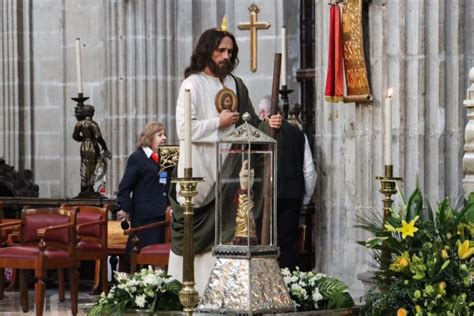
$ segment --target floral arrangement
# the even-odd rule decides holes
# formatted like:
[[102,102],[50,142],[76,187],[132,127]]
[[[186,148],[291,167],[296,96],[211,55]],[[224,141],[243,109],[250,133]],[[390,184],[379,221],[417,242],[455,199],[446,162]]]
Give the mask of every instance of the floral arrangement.
[[304,272],[297,269],[291,272],[286,268],[282,269],[282,273],[285,283],[289,290],[292,299],[298,311],[305,311],[341,308],[348,308],[353,306],[354,302],[349,293],[347,285],[338,279],[328,276],[322,273]]
[[474,315],[474,288],[473,284],[474,268],[474,193],[470,196],[463,207],[453,208],[448,199],[442,200],[434,211],[423,199],[420,190],[416,188],[405,205],[398,211],[392,210],[384,222],[380,215],[374,214],[369,217],[358,218],[358,226],[372,233],[374,237],[359,243],[372,250],[372,254],[377,263],[376,282],[377,288],[366,295],[365,315],[419,315]]
[[177,311],[182,310],[182,306],[180,303],[178,294],[182,287],[181,283],[170,276],[165,272],[161,270],[154,270],[150,265],[149,267],[133,274],[114,272],[117,284],[112,287],[107,296],[103,292],[98,300],[87,314],[91,316],[100,315],[121,315],[127,310],[143,310],[150,313],[160,310]]

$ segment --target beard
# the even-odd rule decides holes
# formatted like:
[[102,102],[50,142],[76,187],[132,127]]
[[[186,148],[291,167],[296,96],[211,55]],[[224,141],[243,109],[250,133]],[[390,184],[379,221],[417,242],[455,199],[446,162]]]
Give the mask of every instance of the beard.
[[217,63],[213,60],[212,59],[208,61],[207,65],[212,74],[221,79],[223,79],[231,73],[234,69],[234,67],[229,60],[224,60]]

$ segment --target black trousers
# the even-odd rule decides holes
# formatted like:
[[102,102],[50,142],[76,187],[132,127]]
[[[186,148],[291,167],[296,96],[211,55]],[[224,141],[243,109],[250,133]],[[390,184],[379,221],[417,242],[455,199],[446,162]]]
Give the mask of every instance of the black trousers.
[[300,263],[298,249],[299,219],[302,202],[302,199],[277,199],[277,231],[278,245],[280,248],[279,264],[281,268],[289,268],[292,272]]

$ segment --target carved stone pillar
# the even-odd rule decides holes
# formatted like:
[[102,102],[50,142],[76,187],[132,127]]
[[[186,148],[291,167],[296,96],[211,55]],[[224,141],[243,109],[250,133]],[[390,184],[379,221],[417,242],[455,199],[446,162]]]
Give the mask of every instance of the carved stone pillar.
[[474,67],[469,70],[469,81],[470,85],[467,90],[467,97],[465,101],[464,99],[464,104],[467,109],[467,115],[468,121],[465,130],[465,139],[463,161],[463,185],[464,193],[466,197],[472,192],[474,192]]

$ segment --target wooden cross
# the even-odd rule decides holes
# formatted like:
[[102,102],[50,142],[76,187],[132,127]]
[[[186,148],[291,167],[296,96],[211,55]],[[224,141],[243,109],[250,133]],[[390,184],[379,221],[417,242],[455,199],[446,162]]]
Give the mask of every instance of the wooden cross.
[[250,49],[251,53],[250,60],[250,68],[252,72],[255,72],[257,68],[257,29],[267,29],[272,25],[267,22],[257,22],[257,16],[261,9],[255,4],[251,4],[248,9],[250,13],[250,22],[243,22],[238,25],[239,30],[250,30]]

